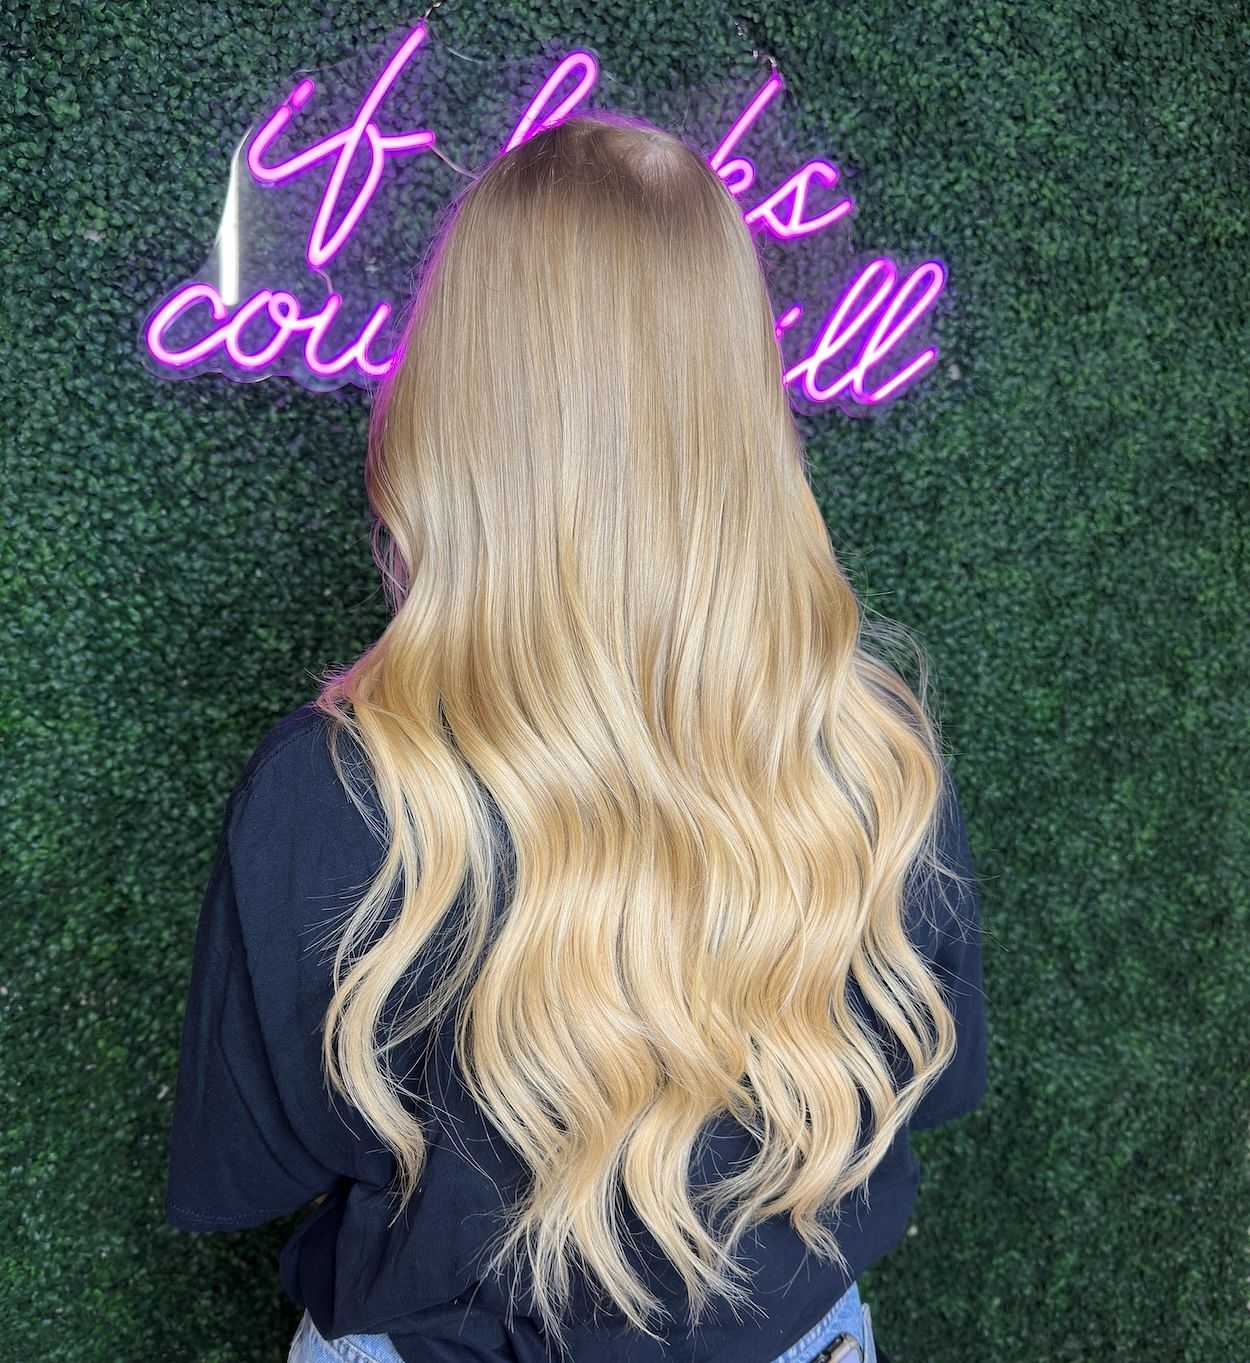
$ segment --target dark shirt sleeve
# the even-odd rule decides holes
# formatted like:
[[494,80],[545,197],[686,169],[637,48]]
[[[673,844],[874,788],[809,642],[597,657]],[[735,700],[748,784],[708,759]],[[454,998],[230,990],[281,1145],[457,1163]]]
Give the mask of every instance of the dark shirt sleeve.
[[234,1230],[258,1225],[293,1212],[336,1185],[337,1177],[307,1149],[283,1104],[262,1033],[239,918],[231,854],[230,825],[237,792],[230,799],[196,933],[191,976],[182,1026],[179,1064],[169,1140],[165,1219],[176,1228],[187,1230]]
[[944,863],[969,880],[961,885],[948,877],[934,875],[925,889],[925,913],[934,920],[937,946],[932,963],[956,1023],[956,1054],[916,1107],[909,1124],[916,1129],[931,1128],[968,1113],[980,1104],[987,1085],[987,1022],[983,984],[981,937],[981,903],[969,846],[968,836],[957,794],[948,771],[944,770],[944,788],[937,836],[939,852]]

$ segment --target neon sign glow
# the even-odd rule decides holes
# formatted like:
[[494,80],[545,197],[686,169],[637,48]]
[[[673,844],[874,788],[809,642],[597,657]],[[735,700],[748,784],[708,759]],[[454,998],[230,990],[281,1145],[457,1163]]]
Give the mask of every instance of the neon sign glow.
[[[351,343],[331,358],[323,357],[328,332],[345,299],[332,290],[318,311],[303,316],[298,298],[284,289],[259,288],[233,308],[211,282],[192,282],[175,290],[151,315],[143,331],[147,351],[158,364],[177,372],[222,350],[236,368],[253,373],[275,362],[294,338],[303,337],[302,360],[313,374],[326,378],[355,371],[366,379],[384,378],[398,358],[397,352],[378,360],[369,351],[393,312],[389,302],[378,302]],[[383,132],[374,118],[388,91],[427,35],[425,22],[417,23],[371,85],[352,122],[287,159],[269,164],[265,156],[317,88],[311,79],[303,78],[256,132],[246,152],[246,169],[257,183],[275,187],[326,161],[334,162],[304,248],[307,270],[319,272],[336,256],[356,230],[381,181],[387,158],[429,151],[436,144],[434,131]],[[898,286],[898,270],[887,257],[870,260],[843,292],[806,354],[783,375],[810,401],[824,404],[846,393],[856,402],[871,406],[890,399],[936,360],[937,349],[928,347],[885,382],[869,391],[866,374],[888,356],[942,292],[947,276],[941,260],[923,261]],[[829,190],[839,182],[837,167],[813,157],[743,215],[744,224],[783,242],[813,236],[853,212],[854,201],[846,196],[823,213],[807,216],[807,195],[814,182]],[[505,154],[537,130],[558,123],[592,91],[599,77],[599,65],[590,51],[574,50],[553,66],[498,155]],[[750,158],[730,155],[784,83],[775,70],[753,96],[708,160],[730,194],[737,198],[755,185],[758,170]],[[186,312],[206,304],[216,324],[194,343],[175,350],[165,341],[166,332]],[[363,148],[369,170],[334,231],[329,226],[351,167]],[[272,328],[272,337],[259,350],[247,350],[241,338],[245,326],[262,317]],[[817,372],[845,351],[850,364],[836,380],[822,387]],[[797,322],[804,309],[797,303],[783,312],[776,325],[777,336]],[[558,91],[572,75],[575,87],[548,110]]]

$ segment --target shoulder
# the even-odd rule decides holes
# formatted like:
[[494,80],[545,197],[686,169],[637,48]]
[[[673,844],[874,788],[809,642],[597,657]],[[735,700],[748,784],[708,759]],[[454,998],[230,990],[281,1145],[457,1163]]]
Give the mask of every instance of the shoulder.
[[[251,752],[237,781],[231,799],[236,819],[245,807],[254,821],[260,811],[269,816],[276,805],[288,810],[336,807],[348,798],[340,782],[331,755],[336,725],[310,700],[272,723]],[[345,762],[355,769],[355,745],[349,734],[342,736],[340,752]]]
[[309,702],[273,722],[253,749],[231,795],[227,826],[228,849],[237,884],[246,902],[241,911],[271,928],[275,905],[322,896],[331,882],[356,880],[372,871],[380,841],[377,797],[350,734],[339,738],[343,774],[364,804],[364,814],[341,779],[331,754],[331,742],[336,738],[334,721]]
[[237,783],[239,791],[243,792],[265,774],[277,768],[288,767],[302,756],[306,756],[314,741],[325,745],[329,721],[316,707],[314,702],[309,701],[275,721],[263,735],[248,758]]

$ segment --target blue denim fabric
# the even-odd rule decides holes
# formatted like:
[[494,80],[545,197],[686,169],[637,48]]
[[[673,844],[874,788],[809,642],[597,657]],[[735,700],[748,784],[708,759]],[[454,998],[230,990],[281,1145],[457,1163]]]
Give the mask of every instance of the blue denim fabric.
[[[876,1352],[869,1306],[861,1302],[856,1282],[852,1285],[823,1318],[772,1363],[810,1363],[845,1332],[853,1335],[862,1352],[862,1363],[876,1363]],[[403,1363],[386,1334],[352,1334],[330,1341],[320,1335],[306,1311],[289,1348],[287,1363]],[[859,1363],[851,1354],[852,1363]]]
[[[834,1305],[826,1315],[792,1346],[776,1359],[772,1363],[809,1363],[845,1333],[853,1336],[860,1347],[863,1363],[876,1363],[876,1352],[872,1329],[870,1307],[861,1301],[857,1283],[853,1282],[846,1292]],[[853,1352],[850,1357],[853,1363],[858,1363]]]

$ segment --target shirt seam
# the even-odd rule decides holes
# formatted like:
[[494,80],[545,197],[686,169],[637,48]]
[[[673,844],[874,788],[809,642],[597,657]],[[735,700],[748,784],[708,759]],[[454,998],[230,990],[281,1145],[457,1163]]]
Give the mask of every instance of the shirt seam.
[[251,1212],[230,1216],[220,1216],[202,1212],[172,1202],[168,1204],[170,1210],[180,1213],[198,1220],[220,1224],[227,1224],[246,1221],[254,1216],[263,1215],[273,1216],[283,1214],[287,1210],[282,1207],[255,1208]]

